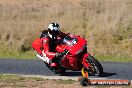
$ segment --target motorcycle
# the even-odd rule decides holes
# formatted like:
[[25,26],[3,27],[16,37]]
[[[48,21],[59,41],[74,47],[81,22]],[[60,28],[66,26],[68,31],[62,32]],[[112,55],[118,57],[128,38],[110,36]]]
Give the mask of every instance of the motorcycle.
[[61,74],[65,73],[66,70],[79,71],[82,69],[89,74],[97,76],[101,76],[103,73],[103,68],[102,66],[97,59],[96,59],[87,52],[87,41],[83,38],[78,35],[74,35],[68,34],[67,35],[62,41],[61,39],[61,43],[56,46],[56,52],[60,53],[60,56],[56,58],[54,58],[54,63],[48,64],[47,65],[46,61],[49,60],[47,56],[46,58],[46,55],[42,56],[40,53],[42,52],[40,43],[40,38],[37,38],[37,39],[33,41],[32,45],[33,49],[35,49],[36,50],[38,54],[35,56],[38,58],[44,61],[44,62],[49,69],[54,72],[58,74],[58,73]]

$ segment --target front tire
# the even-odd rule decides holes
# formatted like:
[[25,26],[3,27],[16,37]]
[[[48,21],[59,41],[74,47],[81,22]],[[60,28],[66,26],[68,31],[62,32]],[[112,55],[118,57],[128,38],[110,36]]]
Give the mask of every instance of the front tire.
[[103,74],[103,67],[102,66],[97,59],[96,60],[93,56],[89,56],[86,60],[90,65],[91,66],[87,69],[90,70],[90,74],[97,76],[102,76]]

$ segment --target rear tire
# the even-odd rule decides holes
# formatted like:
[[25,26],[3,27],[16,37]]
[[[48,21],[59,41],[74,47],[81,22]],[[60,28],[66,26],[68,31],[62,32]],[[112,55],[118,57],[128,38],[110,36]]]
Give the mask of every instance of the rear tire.
[[[89,56],[88,59],[87,58],[89,65],[90,63],[90,68],[87,69],[90,69],[90,73],[92,73],[92,75],[98,76],[102,76],[103,74],[103,67],[102,66],[97,59],[96,60],[93,56]],[[92,68],[92,69],[91,70],[91,68]]]

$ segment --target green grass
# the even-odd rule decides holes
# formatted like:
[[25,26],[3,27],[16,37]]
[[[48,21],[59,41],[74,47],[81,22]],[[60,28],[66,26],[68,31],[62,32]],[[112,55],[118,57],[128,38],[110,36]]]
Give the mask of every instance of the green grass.
[[35,58],[35,53],[32,51],[20,52],[18,51],[8,52],[9,51],[0,53],[0,58],[9,58],[22,59],[31,59]]
[[[17,75],[9,74],[0,74],[0,82],[2,82],[2,81],[7,83],[16,82],[24,82],[25,81],[26,83],[27,80],[31,80],[39,82],[42,81],[47,81],[45,80],[50,81],[49,79],[46,79],[34,77],[25,77]],[[55,80],[57,79],[52,79],[52,81],[54,81],[59,84],[71,84],[75,82],[77,81],[71,80],[60,80],[62,79]]]
[[25,80],[25,78],[17,75],[8,75],[0,74],[0,81],[9,82],[7,83],[11,82],[15,82]]
[[9,58],[22,59],[33,59],[35,56],[35,52],[33,50],[27,51],[23,52],[25,51],[21,51],[14,49],[16,48],[11,48],[5,44],[0,44],[0,58]]
[[[12,88],[24,88],[22,87],[27,88],[29,87],[27,86],[31,83],[33,83],[33,84],[30,85],[34,86],[38,86],[37,85],[39,82],[43,81],[44,83],[45,81],[45,80],[41,78],[32,78],[30,77],[26,78],[28,77],[23,77],[18,75],[14,75],[0,74],[0,87],[3,88],[9,88],[7,87]],[[34,83],[38,83],[37,84],[35,84]]]
[[99,60],[100,61],[106,61],[119,62],[132,62],[132,57],[125,56],[121,56],[111,55],[95,55],[95,58]]
[[[29,79],[29,80],[42,81],[48,80],[50,79],[46,79],[34,77],[24,77],[17,75],[15,75],[11,74],[13,75],[9,74],[0,74],[0,81],[11,82],[23,81]],[[62,79],[54,80],[53,78],[53,81],[55,81],[60,84],[70,84],[76,82],[73,80],[60,80]]]
[[[27,59],[27,60],[35,58],[35,54],[37,54],[33,51],[19,52],[15,51],[17,52],[13,51],[15,52],[6,52],[0,53],[0,58],[10,58],[21,59],[25,59],[23,60]],[[95,55],[94,57],[100,61],[106,61],[119,62],[132,62],[132,58],[127,56],[122,56],[121,58],[121,56],[107,55]]]
[[57,83],[62,84],[71,84],[75,82],[74,80],[63,80],[59,79],[61,80],[57,80]]

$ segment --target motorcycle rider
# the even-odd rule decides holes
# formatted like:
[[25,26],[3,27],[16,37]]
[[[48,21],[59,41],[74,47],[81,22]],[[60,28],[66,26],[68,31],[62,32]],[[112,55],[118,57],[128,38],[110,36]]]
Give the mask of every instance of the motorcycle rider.
[[48,30],[46,30],[42,31],[41,35],[40,36],[41,44],[42,56],[47,59],[46,62],[46,63],[50,64],[54,63],[54,61],[57,57],[61,55],[61,53],[56,53],[56,45],[60,43],[60,42],[66,35],[66,34],[60,31],[60,27],[59,24],[55,23],[50,23],[48,27]]

